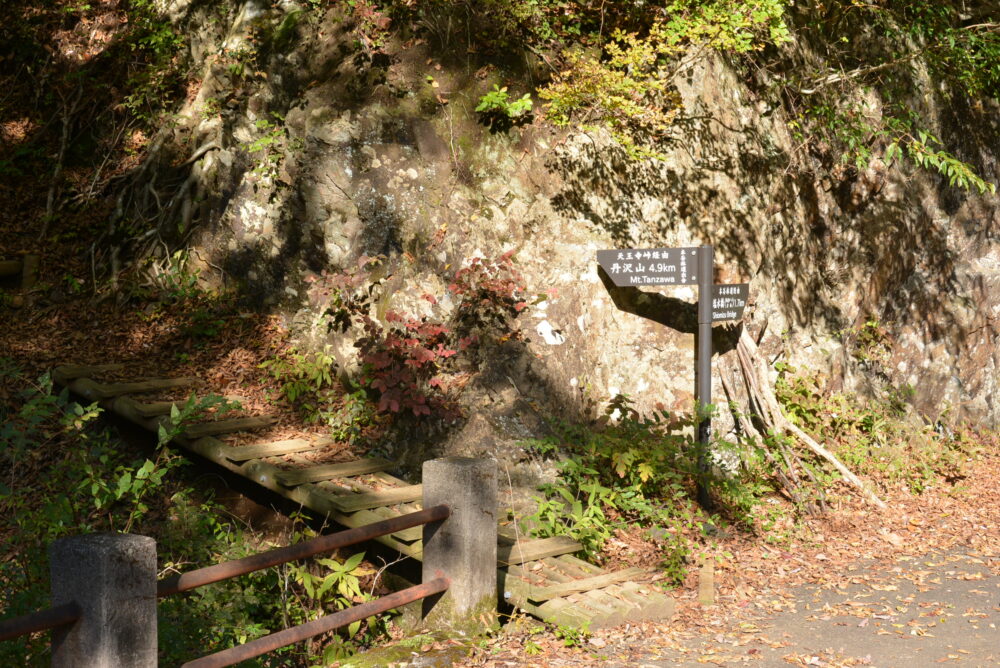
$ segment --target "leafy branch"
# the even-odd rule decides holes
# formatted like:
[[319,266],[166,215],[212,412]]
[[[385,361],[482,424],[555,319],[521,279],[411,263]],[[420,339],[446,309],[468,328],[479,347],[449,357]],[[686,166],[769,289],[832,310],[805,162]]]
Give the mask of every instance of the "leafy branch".
[[960,160],[953,155],[935,146],[941,146],[940,140],[924,131],[918,131],[917,137],[907,136],[901,137],[888,145],[885,152],[886,162],[891,164],[893,160],[905,153],[914,164],[923,168],[935,169],[949,180],[949,185],[969,190],[974,187],[981,194],[996,194],[996,184],[985,180],[975,172],[969,164]]

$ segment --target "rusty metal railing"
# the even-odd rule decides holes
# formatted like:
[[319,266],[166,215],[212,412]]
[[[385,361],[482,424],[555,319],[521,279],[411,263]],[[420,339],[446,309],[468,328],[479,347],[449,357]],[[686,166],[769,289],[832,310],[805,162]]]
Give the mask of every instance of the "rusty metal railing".
[[440,576],[431,581],[402,590],[295,627],[266,636],[242,645],[218,652],[183,664],[182,668],[224,668],[283,647],[392,609],[445,591],[450,586],[450,579]]
[[[157,583],[157,596],[163,597],[187,591],[212,583],[363,542],[409,528],[447,519],[452,514],[449,506],[441,504],[415,512],[332,534],[322,536],[294,545],[272,550],[165,578]],[[184,668],[220,668],[253,658],[277,649],[447,590],[451,580],[438,572],[432,580],[335,613],[310,622],[263,637],[240,646],[221,651],[184,664]],[[51,608],[0,622],[0,641],[76,623],[83,615],[76,601]]]
[[[302,543],[261,553],[167,578],[158,583],[158,596],[163,597],[266,568],[362,542],[408,528],[446,519],[452,514],[449,506],[442,504],[404,515],[333,534],[318,537]],[[446,591],[450,585],[450,579],[438,572],[435,579],[323,617],[183,664],[182,668],[224,668],[386,611]]]
[[10,640],[28,634],[60,627],[76,622],[81,616],[80,608],[75,602],[71,602],[11,619],[0,621],[0,641]]
[[450,510],[445,504],[433,507],[356,528],[322,536],[294,545],[269,551],[166,578],[158,583],[158,596],[163,597],[266,568],[363,542],[409,528],[449,518]]

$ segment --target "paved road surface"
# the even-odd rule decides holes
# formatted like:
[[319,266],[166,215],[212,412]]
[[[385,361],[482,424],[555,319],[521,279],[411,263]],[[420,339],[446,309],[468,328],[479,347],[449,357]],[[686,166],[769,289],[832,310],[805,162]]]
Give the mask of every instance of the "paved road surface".
[[793,591],[794,603],[779,612],[751,617],[732,628],[721,628],[717,634],[708,633],[686,653],[670,650],[656,651],[639,664],[646,667],[687,666],[758,666],[762,667],[815,666],[873,666],[879,668],[916,668],[957,665],[972,667],[1000,667],[1000,555],[955,552],[929,554],[919,558],[906,558],[887,565],[858,566],[842,575],[840,586],[804,586]]

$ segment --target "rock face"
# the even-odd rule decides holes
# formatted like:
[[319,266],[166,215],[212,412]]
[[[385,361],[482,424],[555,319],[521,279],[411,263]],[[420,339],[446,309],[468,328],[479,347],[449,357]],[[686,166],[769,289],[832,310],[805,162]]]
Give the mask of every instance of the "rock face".
[[[616,247],[715,245],[718,282],[751,282],[751,300],[744,323],[768,356],[819,371],[832,386],[868,393],[912,385],[915,407],[932,417],[965,417],[993,425],[1000,423],[1000,319],[1000,211],[997,196],[975,196],[949,188],[936,176],[873,163],[865,171],[846,170],[841,178],[817,177],[811,157],[802,154],[775,102],[721,60],[707,57],[677,76],[685,110],[665,162],[633,162],[600,133],[555,133],[540,120],[496,134],[479,122],[473,108],[499,75],[460,64],[444,65],[426,44],[390,45],[385,55],[354,48],[347,24],[331,12],[322,18],[289,2],[273,8],[251,1],[213,25],[203,13],[220,9],[174,7],[175,16],[191,25],[228,26],[224,34],[207,29],[192,40],[193,54],[223,53],[205,67],[201,91],[185,109],[172,140],[219,147],[196,162],[198,243],[241,284],[245,295],[287,311],[302,343],[331,348],[349,372],[355,331],[331,337],[317,324],[321,308],[306,299],[307,278],[356,266],[360,256],[388,255],[393,270],[378,309],[448,318],[456,304],[445,288],[456,270],[475,257],[495,258],[510,250],[529,290],[529,305],[517,319],[522,336],[477,359],[463,396],[467,414],[478,416],[429,449],[465,455],[485,451],[516,461],[508,444],[539,431],[537,412],[554,411],[566,417],[592,415],[618,392],[632,397],[640,409],[692,410],[694,384],[692,330],[667,326],[618,310],[596,271],[595,250]],[[973,158],[989,180],[998,179],[996,158],[980,148],[1000,146],[996,112],[991,126],[967,127],[961,111],[929,102],[939,121],[938,134]],[[696,297],[693,287],[661,288],[662,321],[686,321]],[[271,46],[241,73],[225,61],[249,47],[248,34]],[[717,379],[714,396],[725,396]]]

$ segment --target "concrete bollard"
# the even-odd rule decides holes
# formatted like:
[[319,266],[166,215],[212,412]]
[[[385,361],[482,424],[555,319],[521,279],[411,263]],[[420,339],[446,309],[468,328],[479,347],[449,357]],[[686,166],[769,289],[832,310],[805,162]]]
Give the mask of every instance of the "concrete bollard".
[[52,642],[52,666],[62,668],[155,668],[157,664],[157,587],[156,544],[153,538],[135,535],[103,533],[70,537],[55,541],[50,547],[52,604],[56,606],[76,600],[83,614],[75,624],[54,630]]
[[424,618],[427,625],[479,634],[496,624],[497,606],[497,469],[494,461],[483,459],[451,457],[425,462],[423,466],[423,508],[448,504],[453,512],[447,520],[423,526],[423,581],[427,582],[442,573],[451,579],[449,590],[439,597],[424,600]]

